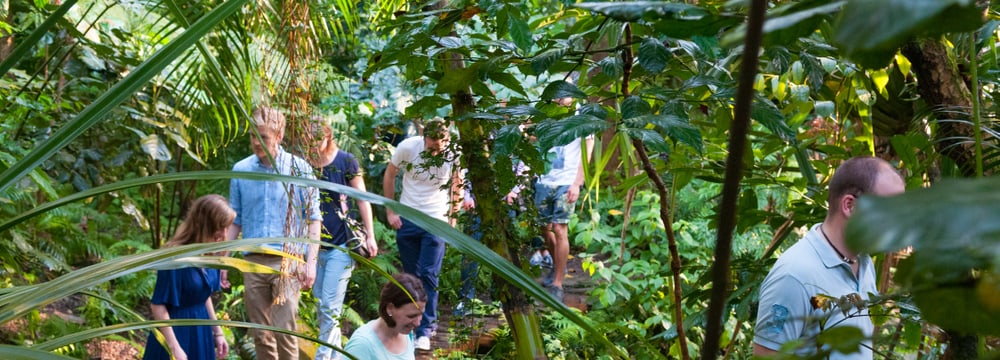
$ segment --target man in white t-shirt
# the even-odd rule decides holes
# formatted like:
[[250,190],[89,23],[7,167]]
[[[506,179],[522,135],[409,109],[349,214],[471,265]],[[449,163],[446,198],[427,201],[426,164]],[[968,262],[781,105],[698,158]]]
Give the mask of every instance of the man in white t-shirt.
[[546,275],[543,285],[551,294],[562,302],[563,296],[562,284],[566,273],[566,266],[569,254],[568,227],[569,217],[573,214],[584,180],[582,151],[585,146],[588,160],[593,148],[593,137],[589,136],[583,139],[578,138],[568,144],[551,148],[546,154],[546,171],[535,183],[535,204],[538,210],[540,223],[544,224],[543,234],[553,260],[552,272]]
[[[402,188],[399,200],[402,204],[415,208],[430,216],[455,225],[455,218],[449,215],[456,213],[460,199],[462,182],[456,161],[458,156],[446,150],[450,139],[446,122],[436,119],[426,123],[422,136],[407,138],[397,145],[384,174],[383,196],[395,200],[396,176],[402,169]],[[436,329],[439,278],[445,249],[444,240],[413,224],[387,208],[387,218],[390,226],[397,230],[397,245],[404,272],[417,276],[423,283],[427,296],[427,302],[420,325],[415,331],[415,347],[420,350],[430,350],[430,338]]]

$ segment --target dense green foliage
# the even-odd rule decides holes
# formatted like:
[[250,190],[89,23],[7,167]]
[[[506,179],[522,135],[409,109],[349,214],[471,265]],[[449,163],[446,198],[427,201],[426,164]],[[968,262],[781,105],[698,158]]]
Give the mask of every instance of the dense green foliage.
[[[457,142],[478,199],[490,199],[541,171],[546,148],[593,134],[598,145],[586,169],[586,191],[570,226],[573,248],[593,282],[586,314],[559,305],[531,280],[532,268],[520,265],[536,229],[530,208],[515,220],[488,220],[485,247],[452,229],[375,195],[347,192],[400,210],[450,243],[442,285],[445,304],[455,300],[462,253],[483,262],[479,284],[497,288],[492,295],[515,302],[520,294],[540,301],[542,351],[549,358],[688,358],[704,349],[710,321],[724,324],[717,356],[751,358],[756,290],[778,253],[797,239],[801,228],[823,220],[827,179],[841,159],[866,154],[888,158],[903,171],[910,189],[931,188],[885,202],[862,202],[861,221],[851,227],[863,240],[852,245],[876,253],[880,266],[898,249],[912,247],[914,255],[899,262],[891,288],[869,303],[879,330],[875,349],[880,358],[931,358],[966,345],[944,335],[997,335],[997,234],[990,219],[994,181],[937,183],[942,179],[994,174],[1000,165],[995,125],[999,55],[995,5],[968,0],[770,1],[756,73],[731,261],[722,264],[730,277],[724,304],[712,303],[714,254],[731,137],[749,4],[719,1],[591,3],[492,0],[441,2],[305,2],[312,11],[303,20],[315,37],[294,40],[282,3],[167,2],[7,2],[0,28],[0,96],[0,275],[0,358],[84,358],[91,337],[141,342],[148,327],[145,311],[155,268],[199,264],[252,271],[252,265],[230,258],[188,256],[262,243],[261,239],[186,248],[157,249],[173,231],[188,202],[202,193],[227,193],[227,172],[191,172],[228,169],[248,152],[247,112],[256,104],[289,101],[289,89],[308,89],[308,107],[331,122],[341,146],[362,158],[368,190],[377,194],[391,146],[417,129],[420,120],[440,115],[455,121],[460,137],[482,141]],[[355,271],[348,299],[348,321],[355,325],[374,316],[378,285],[397,267],[393,234],[379,223],[377,235],[384,254]],[[241,306],[241,283],[216,301],[234,348],[231,358],[252,358]],[[494,332],[500,341],[485,358],[526,357],[525,340],[506,327]],[[861,340],[847,330],[826,331],[820,341],[837,349],[854,347]],[[314,298],[303,297],[303,337],[314,342]],[[512,171],[514,158],[530,165],[530,173],[519,176]],[[555,105],[554,98],[575,98],[579,111]],[[985,355],[994,350],[988,341],[971,353]],[[707,318],[713,305],[724,310],[722,319]],[[509,209],[490,203],[481,206],[498,214]],[[71,309],[73,316],[59,316],[52,309]],[[316,59],[294,49],[315,49]],[[503,308],[510,321],[518,309]]]

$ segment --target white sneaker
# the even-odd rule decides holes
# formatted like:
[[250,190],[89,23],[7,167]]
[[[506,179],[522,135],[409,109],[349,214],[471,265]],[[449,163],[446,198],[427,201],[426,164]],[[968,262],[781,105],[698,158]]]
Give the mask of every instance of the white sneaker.
[[542,264],[543,260],[542,254],[538,251],[535,251],[533,255],[531,256],[529,260],[529,264],[532,266],[539,266]]
[[421,336],[416,339],[415,344],[415,348],[418,350],[430,351],[431,349],[430,338],[426,336]]

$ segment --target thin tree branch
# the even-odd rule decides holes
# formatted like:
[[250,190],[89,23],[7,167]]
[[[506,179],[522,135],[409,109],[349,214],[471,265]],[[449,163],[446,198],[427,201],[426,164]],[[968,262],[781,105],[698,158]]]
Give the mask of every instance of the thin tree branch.
[[747,135],[749,130],[750,114],[754,91],[753,86],[757,71],[763,24],[765,20],[766,0],[753,0],[750,5],[747,29],[735,105],[735,116],[730,129],[727,162],[722,193],[722,201],[719,212],[719,222],[712,274],[712,286],[708,311],[705,339],[701,353],[701,359],[715,359],[719,354],[719,346],[730,283],[730,263],[733,234],[735,228],[741,179],[743,175],[744,167],[743,159],[747,145]]
[[[639,138],[632,138],[632,142],[637,154],[648,177],[654,184],[660,198],[659,209],[659,214],[664,226],[668,241],[673,287],[672,293],[674,302],[674,324],[677,329],[678,346],[683,360],[690,360],[688,349],[683,318],[683,296],[681,282],[681,266],[677,243],[672,226],[672,220],[669,209],[669,192],[663,180],[652,164],[645,149],[645,145]],[[630,47],[622,51],[623,65],[623,76],[622,89],[623,99],[630,96],[629,86],[634,58]],[[626,42],[631,42],[632,33],[630,24],[625,24],[625,31]]]

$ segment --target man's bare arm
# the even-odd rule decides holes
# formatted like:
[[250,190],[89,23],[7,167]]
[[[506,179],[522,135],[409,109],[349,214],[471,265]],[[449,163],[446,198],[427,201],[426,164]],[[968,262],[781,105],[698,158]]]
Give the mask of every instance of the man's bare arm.
[[[390,199],[395,200],[395,183],[399,168],[390,162],[386,168],[383,180],[383,196]],[[389,224],[393,229],[399,229],[402,225],[400,217],[387,207],[386,208],[386,213]]]

